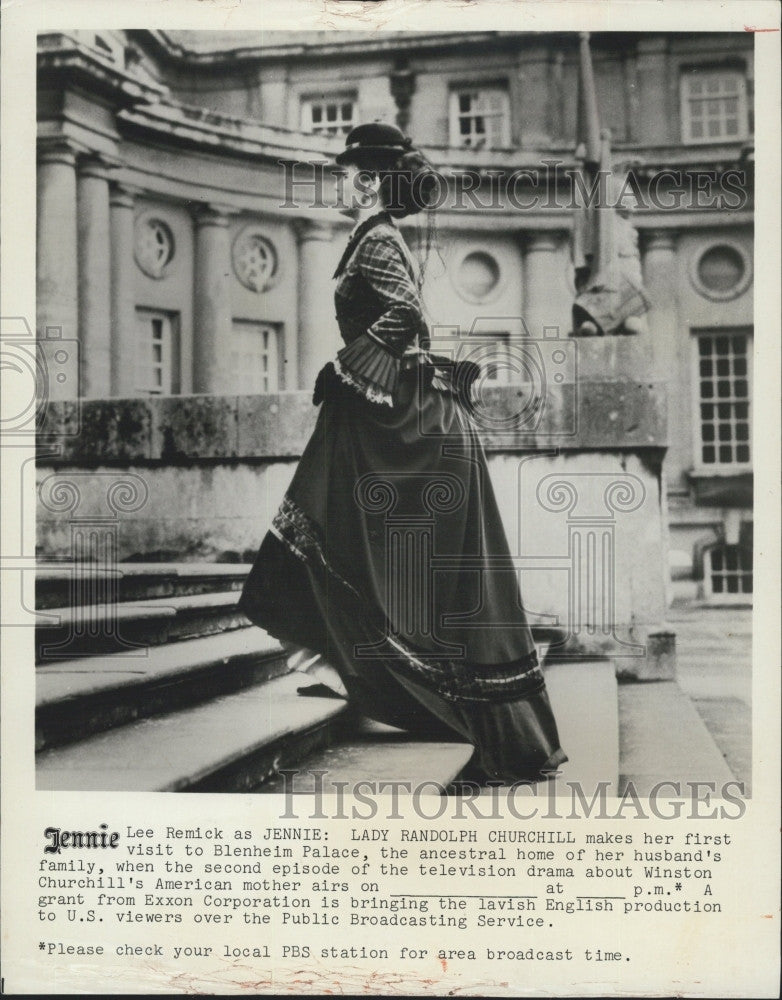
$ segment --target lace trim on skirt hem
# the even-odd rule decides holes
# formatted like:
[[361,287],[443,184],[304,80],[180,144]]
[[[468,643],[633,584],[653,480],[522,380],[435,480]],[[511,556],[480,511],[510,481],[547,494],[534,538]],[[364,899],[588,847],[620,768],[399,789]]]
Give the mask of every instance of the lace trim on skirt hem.
[[286,495],[272,523],[271,531],[293,555],[314,568],[326,571],[348,591],[356,606],[356,613],[369,622],[383,651],[376,654],[389,668],[397,670],[419,682],[448,701],[457,702],[505,702],[530,697],[544,688],[544,679],[535,649],[519,660],[500,664],[474,664],[465,660],[436,658],[413,648],[382,624],[382,616],[372,613],[359,593],[330,563],[326,556],[318,525]]

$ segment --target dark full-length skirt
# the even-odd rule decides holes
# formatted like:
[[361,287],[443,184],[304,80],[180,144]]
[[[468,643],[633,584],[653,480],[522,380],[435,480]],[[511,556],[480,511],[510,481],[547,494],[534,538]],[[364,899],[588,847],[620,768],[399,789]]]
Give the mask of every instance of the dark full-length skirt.
[[317,651],[339,672],[351,700],[363,714],[423,737],[465,740],[475,745],[478,773],[491,780],[514,781],[541,778],[565,761],[521,596],[481,445],[454,396],[419,381],[419,370],[402,371],[393,408],[367,401],[352,389],[332,390],[322,405],[314,431],[271,528],[264,539],[239,602],[248,618],[277,638]]

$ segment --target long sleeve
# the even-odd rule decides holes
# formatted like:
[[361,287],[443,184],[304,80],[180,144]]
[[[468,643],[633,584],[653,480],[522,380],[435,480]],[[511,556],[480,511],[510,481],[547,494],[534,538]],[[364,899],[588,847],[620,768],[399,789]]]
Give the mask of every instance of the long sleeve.
[[420,297],[396,234],[373,230],[362,241],[355,254],[354,265],[378,302],[379,314],[362,334],[338,352],[336,366],[339,376],[372,401],[391,405],[403,355],[407,347],[427,330],[421,307]]

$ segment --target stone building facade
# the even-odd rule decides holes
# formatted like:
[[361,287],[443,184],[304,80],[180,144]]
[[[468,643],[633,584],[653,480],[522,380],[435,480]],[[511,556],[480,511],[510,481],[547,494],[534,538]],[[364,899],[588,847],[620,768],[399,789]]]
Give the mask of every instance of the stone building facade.
[[[570,254],[573,211],[567,172],[576,168],[578,36],[515,32],[393,33],[199,33],[134,30],[46,34],[39,37],[38,144],[38,332],[53,367],[67,353],[70,376],[51,383],[53,398],[135,399],[153,396],[260,396],[310,388],[317,372],[338,346],[330,278],[351,224],[333,208],[335,178],[327,172],[322,207],[307,207],[308,186],[286,187],[295,165],[331,161],[352,124],[370,120],[396,121],[422,146],[454,191],[468,172],[478,187],[460,206],[447,199],[438,217],[438,250],[427,258],[425,298],[433,327],[457,331],[501,358],[517,336],[570,335],[574,289]],[[579,378],[667,385],[668,431],[663,500],[675,575],[687,579],[691,593],[722,603],[751,599],[752,405],[752,160],[753,42],[751,34],[605,34],[590,39],[602,125],[610,129],[617,181],[631,173],[641,271],[652,305],[644,330],[634,336],[575,340]],[[511,364],[498,363],[486,375],[500,386],[526,377]],[[424,246],[416,221],[407,230],[412,246]],[[509,195],[508,176],[520,178]]]

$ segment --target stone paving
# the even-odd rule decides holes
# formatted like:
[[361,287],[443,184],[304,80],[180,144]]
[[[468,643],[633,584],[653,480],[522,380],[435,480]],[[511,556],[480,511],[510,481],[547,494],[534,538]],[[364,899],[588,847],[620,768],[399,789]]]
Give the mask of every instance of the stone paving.
[[706,607],[695,602],[678,602],[669,609],[667,619],[677,633],[677,677],[680,687],[688,694],[733,774],[746,784],[746,793],[750,792],[752,753],[752,612],[750,608]]

